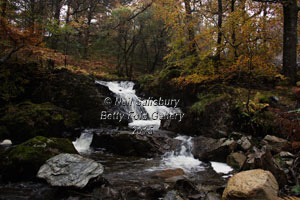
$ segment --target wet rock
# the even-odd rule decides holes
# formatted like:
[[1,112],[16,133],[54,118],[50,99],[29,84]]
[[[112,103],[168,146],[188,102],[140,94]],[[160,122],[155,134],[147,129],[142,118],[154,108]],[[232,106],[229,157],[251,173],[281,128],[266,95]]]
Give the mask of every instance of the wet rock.
[[213,161],[226,162],[226,157],[235,149],[237,145],[235,141],[233,140],[228,140],[224,138],[218,140],[216,139],[201,136],[194,138],[194,142],[193,155],[197,158],[204,161]]
[[270,152],[280,153],[281,150],[288,145],[289,142],[287,140],[280,138],[279,138],[275,136],[268,135],[266,136],[265,136],[261,143],[264,145],[265,145],[272,151]]
[[16,105],[9,105],[5,107],[6,112],[4,116],[0,120],[0,124],[5,124],[9,133],[8,139],[9,137],[15,145],[26,141],[31,138],[39,135],[49,137],[62,137],[62,133],[65,131],[71,131],[78,126],[79,122],[79,115],[76,113],[56,106],[50,103],[35,104],[27,101]]
[[17,182],[4,184],[0,184],[0,192],[1,196],[0,199],[5,200],[14,200],[29,199],[36,200],[41,199],[45,200],[62,199],[67,199],[68,196],[67,191],[60,192],[55,188],[50,187],[47,183],[39,182],[28,181],[24,182]]
[[252,145],[250,141],[251,141],[251,136],[242,136],[241,139],[238,140],[237,143],[242,150],[246,152],[247,151],[251,148]]
[[243,166],[247,158],[244,154],[236,152],[235,153],[231,153],[227,158],[227,164],[234,168],[235,169],[239,170],[242,169]]
[[46,161],[46,162],[39,170],[36,177],[44,179],[52,186],[74,187],[79,188],[84,188],[88,183],[91,179],[99,177],[103,173],[104,169],[102,165],[90,159],[81,156],[76,154],[60,154],[53,157]]
[[95,188],[93,192],[93,196],[98,197],[102,196],[101,197],[102,200],[117,200],[122,199],[122,196],[119,191],[116,190],[110,186],[105,186],[107,187],[99,187]]
[[173,188],[177,190],[178,192],[184,196],[188,196],[192,195],[199,194],[198,188],[196,186],[193,182],[187,179],[182,179],[184,180],[179,180],[174,184]]
[[183,200],[183,198],[181,198],[177,191],[172,190],[168,192],[167,193],[163,199],[164,200]]
[[261,150],[254,148],[253,149],[254,152],[248,155],[247,161],[246,161],[245,165],[245,169],[258,169],[258,168],[270,171],[276,178],[276,179],[280,185],[280,186],[284,186],[287,182],[287,177],[283,169],[277,164],[273,158],[271,153],[269,149],[268,149],[264,146]]
[[190,195],[187,197],[191,200],[196,200],[203,199],[205,196],[205,194],[201,193],[203,194],[196,194]]
[[173,139],[168,136],[169,132],[160,130],[154,132],[150,135],[144,135],[134,134],[130,131],[118,131],[110,132],[102,131],[95,133],[91,146],[95,148],[104,148],[109,151],[120,155],[152,157],[153,155],[162,154],[168,151],[177,149],[177,147],[182,143],[179,140]]
[[1,173],[5,181],[6,180],[11,180],[15,181],[20,180],[33,179],[41,166],[43,165],[45,161],[52,157],[61,153],[71,153],[76,154],[77,152],[74,147],[72,143],[68,139],[58,138],[48,138],[40,136],[37,136],[19,145],[13,147],[9,149],[5,152],[0,155],[0,163]]
[[183,170],[179,168],[177,169],[171,169],[165,170],[155,175],[158,177],[165,178],[169,178],[179,176],[181,176],[185,174]]
[[222,199],[225,200],[248,199],[249,200],[273,200],[277,198],[279,186],[275,178],[271,172],[258,169],[256,170],[252,170],[241,172],[237,174],[230,178],[226,187],[223,193]]
[[145,199],[159,199],[163,197],[167,192],[166,193],[166,189],[165,185],[161,184],[152,184],[150,185],[149,185],[140,189],[138,192],[138,197]]
[[205,200],[221,200],[221,195],[220,195],[217,193],[210,192],[212,193],[208,193],[206,196]]

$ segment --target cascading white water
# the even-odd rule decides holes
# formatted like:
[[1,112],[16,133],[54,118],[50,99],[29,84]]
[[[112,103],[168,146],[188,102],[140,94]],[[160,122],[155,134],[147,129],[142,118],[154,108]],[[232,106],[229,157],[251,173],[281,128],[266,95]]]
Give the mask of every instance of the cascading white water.
[[200,171],[204,169],[201,165],[202,162],[197,159],[195,159],[192,153],[193,146],[192,137],[184,136],[179,136],[174,139],[176,139],[182,141],[182,143],[181,148],[179,152],[172,151],[165,154],[164,156],[160,167],[165,168],[169,168],[173,169],[180,168],[182,169],[187,173],[195,172]]
[[119,98],[119,102],[126,102],[130,105],[125,104],[120,106],[120,109],[124,111],[127,115],[131,112],[141,116],[141,115],[145,114],[148,116],[147,119],[139,119],[131,118],[133,122],[129,123],[129,127],[152,127],[152,130],[156,130],[159,129],[161,121],[158,119],[154,120],[149,116],[153,116],[154,112],[163,115],[168,114],[181,113],[181,110],[178,108],[168,107],[160,105],[154,106],[154,100],[151,99],[143,100],[136,95],[136,91],[134,89],[134,83],[129,81],[114,82],[96,81],[94,82],[108,87],[110,91],[111,91]]
[[136,114],[141,115],[141,114],[146,112],[144,107],[142,106],[138,106],[137,103],[138,102],[140,101],[138,97],[137,98],[135,90],[132,88],[134,87],[134,83],[129,81],[115,82],[95,81],[96,84],[99,84],[108,87],[110,91],[112,91],[117,97],[121,101],[125,103],[127,103],[130,105],[122,105],[118,108],[122,110],[127,114],[131,113],[129,112],[133,112]]
[[[194,157],[192,153],[193,148],[193,144],[192,137],[184,136],[179,136],[174,139],[176,139],[182,141],[182,144],[179,152],[174,151],[166,153],[163,157],[162,161],[159,167],[154,167],[148,170],[151,171],[169,169],[175,169],[180,168],[184,170],[186,174],[202,171],[206,169],[202,166],[201,167],[202,162]],[[224,163],[216,162],[210,162],[213,169],[218,173],[227,174],[234,170],[233,169],[233,168]]]
[[73,142],[73,144],[76,150],[81,153],[86,153],[90,152],[90,146],[92,142],[93,138],[93,129],[85,129],[81,134],[79,138],[75,139],[77,140]]

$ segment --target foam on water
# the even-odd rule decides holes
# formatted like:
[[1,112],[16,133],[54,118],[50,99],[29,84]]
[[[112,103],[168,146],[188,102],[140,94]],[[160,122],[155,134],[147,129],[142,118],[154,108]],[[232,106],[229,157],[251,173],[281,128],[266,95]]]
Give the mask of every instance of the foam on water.
[[182,143],[179,152],[172,151],[165,154],[162,159],[160,166],[149,169],[151,171],[169,169],[174,169],[179,168],[183,169],[186,173],[191,173],[204,170],[204,167],[201,166],[202,162],[199,160],[194,158],[192,151],[193,146],[192,137],[184,136],[179,136],[174,139],[180,140]]
[[211,162],[212,168],[218,173],[228,174],[229,173],[234,170],[232,169],[234,168],[232,168],[226,164],[225,163],[215,162]]
[[93,129],[85,129],[81,134],[79,138],[75,139],[77,140],[73,142],[73,144],[76,150],[81,153],[87,153],[91,151],[90,146],[92,142],[93,138]]

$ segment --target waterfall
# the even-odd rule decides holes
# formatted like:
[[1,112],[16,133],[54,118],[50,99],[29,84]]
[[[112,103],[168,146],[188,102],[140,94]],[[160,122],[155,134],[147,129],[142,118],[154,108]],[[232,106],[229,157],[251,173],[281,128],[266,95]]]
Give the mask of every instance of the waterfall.
[[163,157],[162,162],[160,167],[165,168],[170,168],[174,169],[179,168],[183,169],[187,173],[200,171],[204,169],[201,165],[201,161],[197,159],[195,159],[192,153],[193,146],[192,137],[184,136],[179,136],[174,139],[176,139],[181,141],[181,146],[179,151],[178,152],[174,151],[166,153]]
[[[193,173],[205,170],[205,167],[203,166],[201,161],[195,158],[194,157],[192,153],[193,147],[193,138],[188,136],[179,136],[174,139],[176,139],[181,141],[181,146],[179,150],[180,151],[176,151],[168,152],[164,155],[160,165],[161,166],[149,168],[148,171],[152,171],[170,169],[175,169],[180,168],[184,170],[187,174]],[[213,169],[216,173],[227,174],[234,170],[233,169],[233,168],[224,163],[216,162],[210,162]],[[226,174],[223,178],[228,177]]]
[[136,95],[136,91],[134,89],[134,83],[129,81],[125,81],[117,82],[115,81],[111,82],[99,81],[95,81],[95,83],[108,87],[110,91],[114,93],[116,97],[118,102],[123,104],[118,107],[123,113],[128,114],[131,112],[135,114],[140,116],[144,115],[147,116],[146,119],[136,119],[133,117],[131,117],[132,122],[129,123],[129,127],[152,127],[152,130],[156,130],[159,129],[161,121],[158,119],[153,120],[151,117],[155,113],[161,114],[163,115],[168,114],[181,113],[181,110],[179,108],[167,107],[163,105],[155,105],[154,100],[152,99],[147,99],[143,100]]
[[96,84],[99,84],[108,87],[109,90],[115,94],[116,98],[124,103],[124,105],[119,106],[118,110],[119,109],[125,113],[126,114],[130,114],[128,113],[133,112],[136,114],[141,115],[146,112],[145,108],[142,106],[138,106],[136,103],[140,101],[136,94],[135,90],[133,89],[134,85],[134,83],[129,81],[115,82],[116,81],[111,82],[99,81],[95,81]]
[[91,151],[90,148],[91,142],[92,144],[93,134],[93,130],[95,129],[85,129],[81,134],[79,138],[75,139],[77,140],[73,142],[73,144],[76,150],[81,153],[87,153]]

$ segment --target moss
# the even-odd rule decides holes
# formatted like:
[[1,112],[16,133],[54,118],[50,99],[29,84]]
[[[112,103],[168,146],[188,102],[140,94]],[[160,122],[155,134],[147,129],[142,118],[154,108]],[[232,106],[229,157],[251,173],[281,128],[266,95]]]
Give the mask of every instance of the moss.
[[158,81],[161,83],[164,83],[169,81],[174,78],[179,77],[182,71],[182,70],[177,67],[169,67],[161,71],[158,77]]
[[197,114],[200,114],[205,112],[206,106],[219,102],[223,102],[222,101],[227,99],[231,97],[230,96],[225,94],[210,94],[206,95],[199,95],[198,97],[200,100],[198,102],[194,103],[194,105],[190,108],[190,112]]
[[0,119],[0,124],[5,124],[9,132],[9,137],[15,144],[15,142],[19,143],[24,141],[37,135],[50,136],[60,137],[60,134],[64,131],[74,128],[79,125],[79,115],[76,113],[56,106],[50,103],[36,104],[26,101],[28,102],[23,102],[17,105],[10,105],[5,108],[6,112],[4,116]]
[[30,178],[34,177],[41,165],[45,163],[45,161],[52,157],[61,153],[71,153],[76,154],[77,152],[74,147],[70,140],[62,138],[48,138],[41,136],[37,136],[25,142],[10,149],[4,154],[0,155],[0,166],[3,171],[3,176],[7,179],[18,179],[19,175],[24,173],[25,178]]
[[272,99],[271,101],[271,97],[274,96],[270,93],[263,93],[257,92],[254,98],[256,100],[258,101],[256,102],[263,103],[271,103]]

